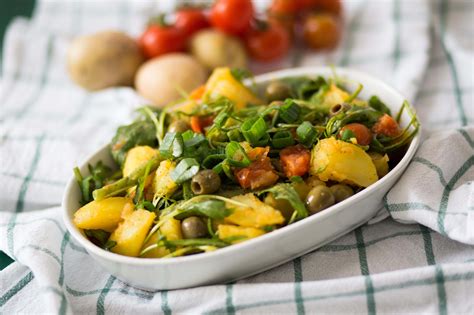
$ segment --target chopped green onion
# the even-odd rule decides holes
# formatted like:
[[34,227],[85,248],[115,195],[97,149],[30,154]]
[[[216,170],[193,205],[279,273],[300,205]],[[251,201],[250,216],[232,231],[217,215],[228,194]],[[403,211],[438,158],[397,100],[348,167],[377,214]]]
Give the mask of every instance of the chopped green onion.
[[175,169],[170,173],[170,177],[178,184],[180,184],[190,179],[195,175],[196,175],[199,170],[199,163],[193,158],[185,158],[179,162]]
[[184,146],[183,139],[180,133],[170,132],[168,132],[165,136],[161,145],[160,146],[159,151],[161,156],[166,159],[178,158],[182,155]]
[[187,148],[191,148],[196,146],[202,143],[207,141],[206,137],[202,134],[198,133],[199,134],[193,134],[193,137],[187,140],[184,138],[184,134],[183,133],[184,146]]
[[351,130],[347,129],[343,131],[341,136],[341,140],[346,141],[350,141],[350,139],[355,138],[357,137],[355,135]]
[[272,139],[272,144],[274,148],[279,149],[284,148],[290,146],[294,144],[294,139],[292,135],[289,131],[279,131],[274,134],[274,135]]
[[287,123],[292,123],[298,120],[301,109],[300,108],[292,99],[286,99],[284,103],[280,108],[279,111],[279,115],[281,119]]
[[241,133],[238,129],[234,129],[227,132],[227,137],[228,137],[230,141],[235,141],[240,142],[244,140],[244,139]]
[[311,145],[315,142],[318,137],[318,133],[314,128],[310,122],[305,121],[298,127],[296,131],[298,138],[299,142],[303,143],[302,144],[310,146]]
[[253,117],[244,121],[244,122],[241,126],[241,131],[244,137],[250,144],[254,145],[267,135],[266,130],[267,132],[267,126],[265,120],[261,117]]
[[209,169],[214,167],[214,166],[222,161],[226,158],[226,155],[224,154],[210,154],[212,155],[208,155],[203,161],[202,164],[205,168]]
[[234,141],[232,141],[226,146],[225,153],[226,157],[229,164],[236,167],[244,167],[248,166],[251,162],[245,151],[239,143]]

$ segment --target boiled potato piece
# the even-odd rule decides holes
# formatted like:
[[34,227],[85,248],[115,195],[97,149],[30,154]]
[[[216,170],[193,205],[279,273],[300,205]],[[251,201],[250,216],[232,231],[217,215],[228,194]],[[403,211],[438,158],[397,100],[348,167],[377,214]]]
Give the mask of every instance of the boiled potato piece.
[[379,153],[375,152],[370,152],[368,153],[372,160],[373,164],[374,164],[377,171],[378,177],[381,178],[387,174],[389,170],[389,166],[388,164],[389,158],[387,154],[383,155]]
[[[159,233],[155,233],[143,247],[146,248],[151,245],[156,243],[160,234],[166,237],[167,240],[174,240],[183,239],[181,229],[181,225],[180,221],[173,218],[171,218],[164,222],[164,224],[159,228]],[[169,250],[163,247],[159,247],[149,251],[141,257],[152,258],[160,258],[169,254]]]
[[188,93],[199,86],[205,83],[207,75],[207,71],[196,59],[189,55],[182,53],[172,53],[151,59],[142,65],[138,71],[135,80],[135,86],[139,94],[153,103],[156,107],[162,107],[183,97],[182,92]]
[[153,185],[153,190],[157,196],[164,196],[168,197],[172,195],[176,190],[178,186],[173,180],[170,175],[171,173],[176,167],[176,163],[172,161],[168,160],[163,160],[160,164],[155,173]]
[[192,38],[190,46],[192,54],[204,65],[210,69],[220,67],[245,68],[247,63],[247,58],[245,49],[240,40],[234,37],[225,34],[215,29],[206,29],[196,33]]
[[141,209],[137,209],[124,219],[110,236],[109,240],[116,242],[115,246],[111,248],[111,251],[118,254],[135,257],[139,255],[141,249],[146,236],[156,216],[153,212]]
[[263,104],[263,102],[246,87],[240,82],[234,78],[229,68],[216,68],[206,83],[205,97],[212,99],[216,99],[223,96],[233,101],[237,109],[241,109],[247,106],[247,104]]
[[342,104],[350,95],[342,89],[338,88],[335,84],[331,84],[328,91],[324,94],[324,97],[322,105],[327,108],[331,108],[333,106],[338,104]]
[[234,244],[242,242],[252,238],[254,238],[265,234],[265,231],[257,228],[249,227],[242,227],[231,225],[224,225],[222,224],[218,226],[218,235],[221,240],[231,239],[235,238],[235,240],[232,240],[231,243]]
[[228,216],[224,219],[225,222],[246,227],[252,227],[259,228],[277,224],[281,224],[286,220],[280,212],[269,205],[264,203],[261,201],[251,193],[243,195],[239,195],[231,198],[231,199],[244,204],[248,206],[243,207],[227,202],[225,207],[232,209],[232,214]]
[[101,229],[110,232],[114,230],[122,219],[122,216],[134,207],[132,200],[128,198],[120,197],[113,197],[97,201],[93,201],[85,205],[75,212],[73,221],[78,228],[85,229]]
[[133,84],[134,77],[137,70],[144,60],[141,52],[135,40],[124,33],[116,31],[104,31],[98,33],[79,37],[73,41],[68,51],[67,60],[67,67],[70,75],[73,81],[85,89],[92,91],[115,86],[128,86]]
[[158,151],[154,149],[149,146],[138,146],[129,150],[126,157],[123,168],[123,176],[126,177],[130,175],[134,171],[140,167],[144,165],[149,161],[156,155]]
[[378,179],[377,171],[370,157],[366,152],[356,145],[339,140],[332,137],[326,139],[320,140],[317,145],[313,148],[312,153],[310,169],[310,174],[316,176],[323,181],[333,180],[339,182],[344,182],[350,184],[354,184],[362,187],[366,187],[376,182]]

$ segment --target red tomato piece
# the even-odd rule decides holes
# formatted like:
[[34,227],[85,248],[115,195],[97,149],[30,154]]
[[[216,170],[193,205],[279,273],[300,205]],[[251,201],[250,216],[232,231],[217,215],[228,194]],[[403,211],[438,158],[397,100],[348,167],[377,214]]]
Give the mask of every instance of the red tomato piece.
[[210,16],[210,22],[215,27],[226,33],[234,35],[238,35],[242,34],[249,29],[251,20],[252,20],[254,12],[253,6],[251,0],[218,0],[212,8]]
[[242,188],[256,190],[272,186],[276,183],[279,177],[274,171],[269,158],[266,156],[258,160],[252,162],[248,167],[237,169],[233,172],[236,178]]
[[283,170],[286,176],[289,178],[293,176],[302,176],[309,172],[311,155],[310,151],[303,146],[299,144],[298,145],[287,147],[280,151],[280,159]]
[[210,126],[213,122],[214,117],[212,116],[200,117],[202,116],[192,116],[190,120],[191,129],[196,133],[202,133],[204,132],[204,128]]
[[362,124],[358,123],[351,123],[346,125],[342,128],[340,132],[341,137],[345,130],[350,130],[354,135],[357,140],[357,143],[360,145],[365,146],[370,144],[372,140],[372,134],[368,127]]
[[398,124],[390,115],[386,114],[384,114],[384,115],[380,117],[377,123],[372,127],[372,131],[377,134],[381,134],[390,137],[395,137],[399,135],[400,133],[400,129]]

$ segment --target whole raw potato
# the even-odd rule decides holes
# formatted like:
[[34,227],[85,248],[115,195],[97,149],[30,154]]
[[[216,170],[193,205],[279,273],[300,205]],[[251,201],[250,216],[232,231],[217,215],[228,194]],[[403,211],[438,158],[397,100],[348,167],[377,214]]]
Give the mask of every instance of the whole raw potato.
[[215,29],[205,29],[195,34],[191,41],[191,52],[202,64],[211,69],[219,67],[241,68],[245,68],[247,64],[247,58],[245,49],[240,40],[234,37],[225,34]]
[[135,86],[139,94],[145,98],[153,102],[154,106],[161,107],[179,99],[183,96],[179,91],[189,92],[201,85],[205,83],[207,76],[207,71],[197,60],[190,56],[183,53],[174,53],[151,59],[142,65],[138,71],[135,80]]
[[104,31],[98,33],[79,37],[73,41],[68,51],[67,62],[68,70],[73,81],[87,90],[97,90],[114,86],[125,86],[132,85],[136,71],[143,62],[144,58],[136,42],[130,37],[122,32],[114,31]]

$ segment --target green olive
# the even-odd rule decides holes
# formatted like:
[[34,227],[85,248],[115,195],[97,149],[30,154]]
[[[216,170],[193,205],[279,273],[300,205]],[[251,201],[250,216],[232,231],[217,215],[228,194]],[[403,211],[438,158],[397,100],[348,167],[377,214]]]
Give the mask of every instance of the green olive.
[[193,177],[191,181],[191,188],[194,194],[199,195],[208,194],[216,192],[220,188],[221,184],[221,180],[218,174],[217,174],[212,170],[202,170]]
[[283,100],[289,97],[291,93],[290,89],[288,85],[282,82],[278,81],[273,81],[275,82],[271,82],[266,88],[265,91],[265,95],[267,99],[269,102],[277,100]]
[[294,182],[291,184],[295,190],[298,194],[301,200],[305,200],[306,197],[312,187],[303,181],[299,182]]
[[330,189],[335,198],[336,203],[348,198],[354,194],[354,193],[353,189],[349,186],[342,184],[337,184],[332,186],[331,185]]
[[309,187],[313,188],[319,185],[321,185],[326,186],[325,182],[321,181],[318,177],[314,176],[311,176],[306,179],[306,183]]
[[185,219],[181,222],[181,228],[184,238],[186,239],[201,238],[207,236],[208,234],[207,226],[204,223],[199,217],[196,216],[192,216]]
[[168,128],[168,132],[184,132],[190,129],[190,125],[185,121],[183,120],[175,120],[170,124]]
[[306,205],[309,211],[313,214],[318,212],[329,207],[335,203],[335,198],[331,191],[328,187],[322,185],[318,185],[310,190],[306,199]]

